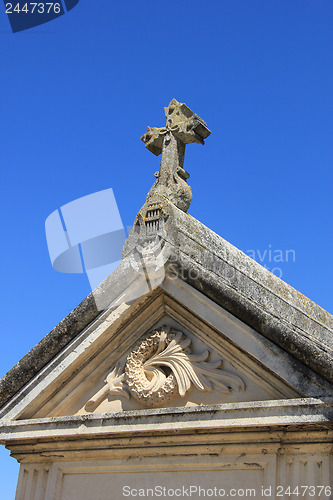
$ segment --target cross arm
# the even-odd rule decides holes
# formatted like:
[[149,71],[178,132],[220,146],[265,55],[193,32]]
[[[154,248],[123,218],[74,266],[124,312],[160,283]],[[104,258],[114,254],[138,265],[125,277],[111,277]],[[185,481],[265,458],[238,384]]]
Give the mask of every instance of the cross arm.
[[184,144],[195,143],[204,144],[204,141],[211,133],[206,124],[198,115],[193,113],[184,103],[180,103],[174,99],[173,99],[165,109],[165,113],[167,120],[166,126],[161,128],[153,127],[147,127],[147,132],[141,136],[141,140],[144,142],[147,149],[157,156],[162,153],[164,137],[169,131]]

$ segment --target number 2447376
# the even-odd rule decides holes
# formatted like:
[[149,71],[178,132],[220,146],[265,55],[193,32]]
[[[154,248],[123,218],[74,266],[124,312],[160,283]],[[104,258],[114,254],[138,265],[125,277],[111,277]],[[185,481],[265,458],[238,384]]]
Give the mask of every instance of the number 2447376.
[[41,2],[39,3],[26,3],[21,6],[18,2],[16,5],[12,3],[6,3],[6,14],[21,13],[32,13],[46,14],[53,13],[57,14],[61,12],[61,3]]

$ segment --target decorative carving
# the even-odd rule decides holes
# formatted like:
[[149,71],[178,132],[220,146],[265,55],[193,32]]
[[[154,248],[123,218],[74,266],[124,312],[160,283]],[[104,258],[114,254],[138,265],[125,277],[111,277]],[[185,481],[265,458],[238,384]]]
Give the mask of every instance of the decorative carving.
[[165,224],[170,215],[163,203],[154,201],[154,203],[146,203],[137,215],[131,232],[131,236],[125,245],[123,251],[123,258],[126,258],[129,253],[134,249],[138,250],[141,254],[140,248],[145,254],[146,250],[146,246],[149,253],[152,242],[160,241],[160,246],[162,245],[161,240],[165,240],[166,238]]
[[180,331],[164,325],[161,329],[153,330],[148,336],[142,337],[129,354],[123,372],[118,367],[114,368],[105,381],[106,385],[86,404],[85,409],[91,411],[108,395],[118,395],[129,398],[129,394],[144,405],[152,407],[161,406],[167,402],[179,396],[184,397],[193,386],[202,391],[210,391],[214,389],[225,394],[235,391],[245,390],[245,385],[240,377],[225,371],[221,369],[222,359],[215,362],[207,361],[210,355],[208,350],[200,354],[191,354],[191,340]]
[[128,392],[124,386],[123,381],[126,374],[122,373],[118,365],[116,365],[112,371],[108,375],[104,381],[106,385],[100,390],[86,403],[85,408],[88,411],[92,411],[109,395],[120,395],[128,399],[130,397]]
[[147,131],[141,138],[147,149],[156,155],[162,154],[161,160],[160,171],[154,174],[157,179],[146,197],[148,202],[155,196],[164,196],[180,209],[186,212],[190,205],[192,198],[192,194],[191,189],[187,182],[189,175],[183,168],[186,143],[197,143],[204,144],[204,139],[208,137],[211,133],[207,127],[206,123],[197,115],[192,112],[185,104],[173,99],[170,103],[168,107],[164,108],[167,120],[166,126],[161,128],[151,127],[147,127]]

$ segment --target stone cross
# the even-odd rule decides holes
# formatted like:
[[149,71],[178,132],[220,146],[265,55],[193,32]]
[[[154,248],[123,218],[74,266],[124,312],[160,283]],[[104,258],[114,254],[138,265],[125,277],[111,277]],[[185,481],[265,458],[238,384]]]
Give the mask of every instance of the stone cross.
[[147,131],[141,138],[147,149],[157,156],[162,154],[160,167],[160,171],[155,173],[156,181],[147,196],[147,200],[153,196],[158,194],[167,198],[179,208],[186,212],[191,202],[192,196],[191,188],[187,184],[187,180],[190,176],[183,168],[186,143],[197,143],[204,144],[204,141],[211,133],[207,127],[206,123],[197,115],[192,112],[184,103],[180,103],[173,98],[168,107],[164,108],[166,117],[166,126],[161,128],[151,127],[147,127]]

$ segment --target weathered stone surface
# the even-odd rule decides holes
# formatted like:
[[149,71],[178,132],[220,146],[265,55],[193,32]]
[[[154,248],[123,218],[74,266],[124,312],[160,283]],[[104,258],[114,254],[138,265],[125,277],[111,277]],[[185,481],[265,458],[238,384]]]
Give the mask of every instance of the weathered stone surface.
[[180,103],[173,99],[165,110],[165,114],[167,119],[166,126],[162,128],[148,127],[146,132],[141,138],[145,144],[147,149],[157,156],[162,153],[160,171],[154,174],[157,179],[146,197],[153,204],[155,195],[164,197],[169,200],[177,207],[186,212],[190,205],[192,198],[191,188],[187,185],[187,181],[189,174],[183,169],[185,150],[185,145],[191,143],[197,143],[204,144],[204,139],[208,137],[210,133],[205,122],[198,116],[191,111],[184,103]]
[[27,420],[4,421],[0,422],[0,442],[7,441],[14,435],[18,442],[27,439],[57,439],[66,440],[72,436],[77,442],[98,434],[99,439],[106,435],[119,435],[134,432],[136,436],[140,433],[149,433],[157,430],[171,433],[175,430],[181,431],[197,429],[210,430],[237,428],[246,431],[250,427],[266,427],[268,422],[270,427],[284,426],[293,429],[305,422],[309,428],[327,425],[331,429],[333,414],[333,398],[298,398],[287,400],[262,401],[191,407],[159,408],[92,415],[67,416]]
[[[105,298],[105,307],[113,301],[124,289],[129,288],[134,280],[133,269],[128,262],[128,257],[133,253],[141,238],[157,234],[164,244],[164,264],[166,272],[176,272],[181,278],[289,353],[333,384],[333,319],[330,314],[312,301],[274,275],[195,219],[174,206],[164,198],[160,198],[160,211],[156,219],[161,224],[156,232],[145,232],[147,220],[145,214],[151,203],[145,204],[139,214],[139,218],[124,246],[124,260],[117,270],[104,281],[94,293]],[[12,369],[0,380],[0,404],[3,405],[84,328],[99,315],[92,293],[77,307]]]
[[[160,200],[160,210],[163,227],[156,225],[156,234],[167,243],[166,267],[174,271],[184,280],[199,290],[243,321],[329,380],[333,383],[333,317],[326,311],[246,255],[195,219],[166,201]],[[132,251],[140,237],[155,236],[150,233],[145,233],[145,213],[150,210],[148,201],[140,211],[135,226],[124,248],[124,255]]]

